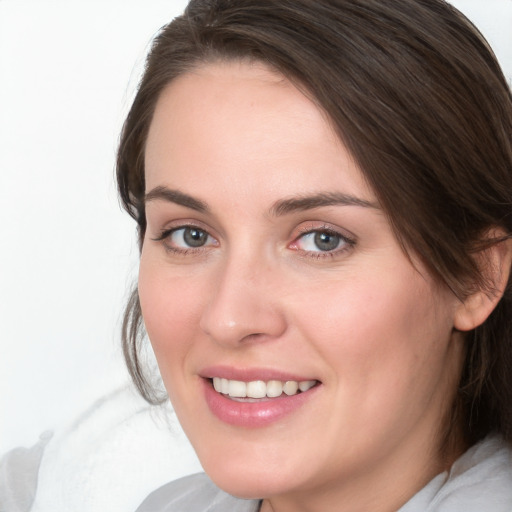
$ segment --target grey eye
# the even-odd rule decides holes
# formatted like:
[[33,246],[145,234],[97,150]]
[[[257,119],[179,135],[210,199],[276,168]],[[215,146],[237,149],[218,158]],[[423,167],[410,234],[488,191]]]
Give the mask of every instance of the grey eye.
[[197,228],[189,227],[191,228],[184,228],[176,232],[182,231],[183,242],[190,247],[201,247],[205,245],[208,239],[208,234],[204,231]]
[[309,252],[332,252],[343,247],[343,245],[347,243],[347,240],[340,234],[333,231],[319,230],[315,231],[312,231],[301,236],[297,241],[297,245],[301,250]]
[[183,227],[172,230],[169,234],[165,234],[161,239],[167,239],[172,247],[180,249],[200,248],[206,245],[213,245],[215,241],[206,231],[193,226],[186,226],[188,227]]
[[334,250],[338,248],[342,239],[340,235],[330,232],[320,231],[314,233],[314,243],[317,248],[321,251],[330,251]]

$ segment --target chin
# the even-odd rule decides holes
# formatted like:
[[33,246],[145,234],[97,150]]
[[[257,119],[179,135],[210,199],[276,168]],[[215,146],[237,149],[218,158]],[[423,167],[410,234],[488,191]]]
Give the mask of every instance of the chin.
[[[206,472],[212,481],[222,490],[234,496],[245,499],[261,499],[275,495],[287,493],[291,477],[285,478],[268,468],[259,472],[250,471],[246,471],[247,468],[221,468],[217,468]],[[288,485],[283,485],[285,481]]]
[[296,484],[297,471],[290,466],[282,463],[282,456],[275,457],[275,450],[267,449],[270,457],[262,457],[262,453],[265,449],[260,447],[258,455],[247,450],[237,450],[235,446],[233,450],[227,449],[206,453],[198,451],[199,459],[207,475],[220,489],[236,497],[247,499],[259,499],[284,493],[290,490]]

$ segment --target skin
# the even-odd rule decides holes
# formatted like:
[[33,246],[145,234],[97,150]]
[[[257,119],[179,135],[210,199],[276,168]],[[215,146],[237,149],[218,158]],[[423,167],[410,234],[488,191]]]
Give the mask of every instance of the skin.
[[[146,152],[146,193],[163,186],[195,198],[208,208],[200,212],[195,204],[182,205],[161,197],[147,197],[146,210],[148,225],[140,263],[139,294],[146,327],[172,404],[208,475],[224,490],[240,497],[265,498],[261,511],[395,511],[459,454],[441,454],[441,429],[454,396],[463,355],[461,334],[454,329],[462,314],[461,304],[449,291],[434,282],[419,262],[408,258],[397,243],[387,218],[359,169],[318,108],[283,77],[256,63],[208,63],[174,80],[160,96],[148,136]],[[220,364],[240,368],[277,369],[320,380],[316,395],[283,419],[261,428],[244,428],[222,423],[206,406],[200,374],[203,367]],[[326,204],[275,212],[276,202],[318,193],[341,193],[362,200],[362,204]],[[183,226],[195,226],[208,235],[203,246],[190,248],[183,236]],[[327,231],[340,244],[332,251],[320,251],[310,233]]]

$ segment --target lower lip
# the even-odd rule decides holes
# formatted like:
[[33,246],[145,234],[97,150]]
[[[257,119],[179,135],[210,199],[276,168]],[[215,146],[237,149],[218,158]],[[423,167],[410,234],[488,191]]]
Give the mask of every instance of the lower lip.
[[267,426],[294,412],[307,402],[309,399],[315,395],[320,386],[316,386],[305,392],[290,396],[284,394],[279,397],[255,402],[245,402],[233,400],[215,391],[210,380],[204,378],[204,389],[207,404],[214,415],[219,419],[225,423],[236,426],[254,428]]

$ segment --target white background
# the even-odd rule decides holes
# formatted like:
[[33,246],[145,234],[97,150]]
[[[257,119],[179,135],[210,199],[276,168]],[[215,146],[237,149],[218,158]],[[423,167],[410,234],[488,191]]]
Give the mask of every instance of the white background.
[[[41,432],[67,423],[98,397],[128,380],[120,352],[120,320],[126,296],[136,277],[138,259],[134,223],[119,209],[114,180],[114,160],[119,131],[136,87],[148,42],[161,26],[183,10],[186,0],[0,0],[0,453],[16,445],[33,445]],[[454,4],[469,16],[490,40],[512,84],[512,0],[453,0]]]

